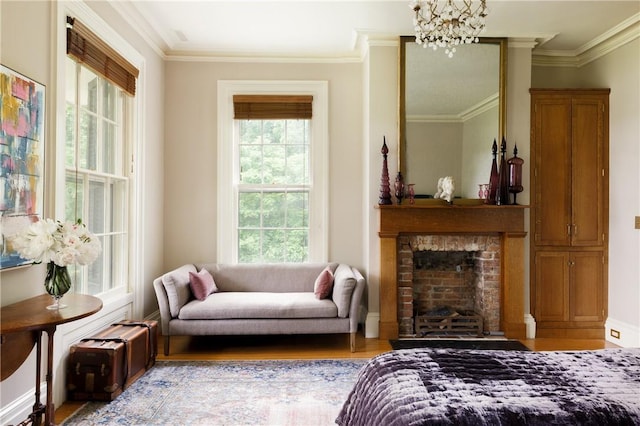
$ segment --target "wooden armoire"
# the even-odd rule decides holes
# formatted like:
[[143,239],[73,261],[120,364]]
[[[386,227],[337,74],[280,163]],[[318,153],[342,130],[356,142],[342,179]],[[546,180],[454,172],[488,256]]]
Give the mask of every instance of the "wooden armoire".
[[604,326],[607,316],[608,232],[609,130],[609,89],[531,89],[531,174],[532,198],[530,239],[531,243],[531,311],[537,323],[536,337],[604,338]]

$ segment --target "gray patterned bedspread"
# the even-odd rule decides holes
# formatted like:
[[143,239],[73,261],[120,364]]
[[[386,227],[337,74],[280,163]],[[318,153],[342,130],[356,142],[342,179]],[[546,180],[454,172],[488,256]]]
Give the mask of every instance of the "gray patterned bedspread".
[[388,352],[373,358],[361,370],[355,385],[336,420],[337,424],[345,426],[372,425],[380,426],[407,425],[640,425],[640,349],[609,349],[593,351],[558,352],[495,351],[436,349],[411,349]]

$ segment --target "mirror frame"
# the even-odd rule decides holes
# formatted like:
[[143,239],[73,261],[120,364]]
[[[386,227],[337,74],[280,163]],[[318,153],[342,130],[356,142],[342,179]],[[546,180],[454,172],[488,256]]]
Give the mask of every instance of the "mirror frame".
[[[415,36],[400,36],[399,57],[399,110],[398,121],[399,125],[398,134],[398,170],[406,178],[406,163],[405,159],[406,153],[406,97],[405,93],[406,89],[406,43],[415,43]],[[507,75],[507,45],[508,39],[501,37],[481,37],[478,43],[495,44],[500,46],[499,85],[499,118],[497,139],[498,145],[506,133],[506,112],[507,108],[506,101]],[[445,59],[444,52],[442,54]]]

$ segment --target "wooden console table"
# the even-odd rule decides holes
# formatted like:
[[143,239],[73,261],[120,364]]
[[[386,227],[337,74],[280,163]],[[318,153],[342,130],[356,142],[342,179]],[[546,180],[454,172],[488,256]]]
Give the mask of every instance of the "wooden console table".
[[[58,325],[83,318],[99,311],[102,307],[102,301],[94,296],[75,294],[66,294],[63,299],[67,307],[59,310],[49,310],[45,308],[52,303],[52,298],[47,293],[0,308],[0,315],[0,348],[3,360],[2,375],[3,380],[14,372],[25,360],[35,343],[37,349],[36,354],[36,375],[35,402],[32,413],[28,416],[31,424],[40,425],[44,412],[45,425],[54,425],[53,380],[53,336]],[[43,330],[47,333],[48,339],[47,362],[47,372],[45,378],[47,385],[46,405],[40,404],[40,394],[42,347],[41,341]],[[15,354],[19,354],[18,358],[9,354]]]

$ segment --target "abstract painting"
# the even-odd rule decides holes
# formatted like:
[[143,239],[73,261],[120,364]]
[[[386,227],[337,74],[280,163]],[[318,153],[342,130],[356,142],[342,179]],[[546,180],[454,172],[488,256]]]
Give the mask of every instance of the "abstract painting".
[[45,86],[7,67],[0,65],[0,249],[0,269],[19,266],[31,263],[18,255],[11,247],[9,236],[43,216],[44,183],[45,107]]

